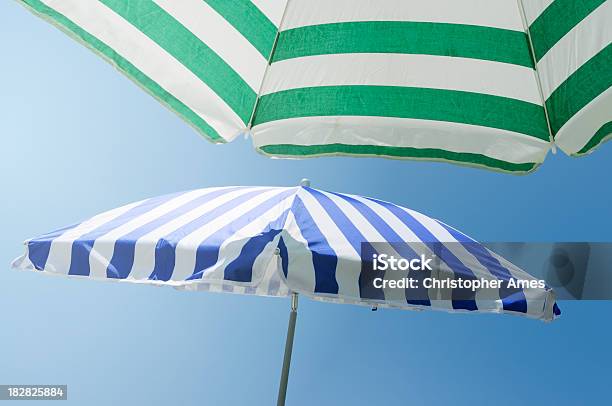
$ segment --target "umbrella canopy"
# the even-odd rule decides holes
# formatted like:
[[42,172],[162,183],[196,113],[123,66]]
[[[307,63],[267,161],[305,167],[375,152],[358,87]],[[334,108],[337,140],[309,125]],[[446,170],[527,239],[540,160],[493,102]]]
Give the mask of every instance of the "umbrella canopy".
[[460,2],[453,0],[242,0],[230,1],[208,0],[20,0],[25,5],[95,51],[214,142],[228,142],[241,133],[251,133],[258,152],[279,157],[300,157],[344,155],[440,160],[517,173],[529,172],[542,163],[553,141],[568,154],[580,155],[591,151],[612,134],[612,52],[612,0],[465,0]]
[[308,187],[227,187],[202,189],[157,197],[131,204],[100,214],[80,223],[26,241],[27,253],[13,263],[15,268],[76,277],[170,286],[185,289],[286,297],[296,292],[315,299],[335,302],[412,309],[430,309],[452,311],[510,313],[549,321],[559,314],[553,291],[545,286],[526,286],[514,289],[478,290],[470,298],[461,297],[459,289],[393,289],[373,285],[371,271],[364,268],[363,249],[373,251],[377,243],[391,243],[392,250],[433,253],[441,259],[432,270],[408,270],[405,276],[464,279],[533,281],[533,277],[448,225],[411,210],[375,199],[323,191]]

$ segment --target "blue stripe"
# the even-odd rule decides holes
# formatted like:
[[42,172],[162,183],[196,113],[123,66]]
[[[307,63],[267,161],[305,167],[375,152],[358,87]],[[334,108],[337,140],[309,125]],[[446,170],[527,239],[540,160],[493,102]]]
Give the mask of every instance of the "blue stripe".
[[76,227],[82,223],[78,223],[59,229],[35,239],[33,239],[27,242],[28,252],[28,258],[37,270],[44,270],[53,240],[65,233],[67,231]]
[[343,211],[327,196],[318,190],[310,188],[303,188],[308,192],[318,201],[354,249],[357,254],[359,254],[361,250],[361,242],[368,242],[365,238]]
[[[228,264],[224,271],[224,279],[239,282],[252,282],[253,267],[255,261],[261,254],[265,248],[282,230],[288,211],[286,211],[272,222],[261,232],[256,236],[251,238],[244,244],[238,257]],[[241,243],[241,241],[236,241],[236,243]]]
[[[367,199],[386,208],[409,228],[410,228],[417,237],[425,244],[458,276],[464,279],[477,279],[472,271],[467,267],[441,242],[423,225],[405,210],[395,205],[368,197]],[[452,303],[454,309],[470,310],[471,311],[478,310],[476,302],[472,297],[471,290],[457,289],[453,289],[452,294],[453,294]]]
[[182,238],[188,235],[239,205],[260,194],[268,191],[271,189],[262,189],[260,190],[253,190],[239,196],[221,205],[163,237],[158,242],[155,252],[155,264],[154,269],[148,279],[168,281],[170,279],[175,266],[176,246]]
[[372,261],[373,256],[379,254],[371,243],[370,244],[365,242],[361,244],[361,250],[360,254],[361,258],[361,267],[358,281],[359,287],[359,296],[363,299],[370,299],[384,301],[385,297],[384,290],[381,288],[376,288],[374,281],[377,278],[385,279],[385,271],[379,270],[374,270]]
[[[364,255],[370,259],[376,252],[375,248],[370,244],[344,212],[327,196],[323,193],[315,189],[309,188],[305,188],[320,204],[355,250],[358,255]],[[360,297],[365,299],[384,300],[384,290],[375,288],[373,282],[374,278],[384,276],[384,273],[368,272],[360,272],[359,282]],[[366,247],[361,247],[363,243]],[[365,264],[362,263],[362,269]]]
[[[385,242],[392,246],[403,258],[415,258],[419,256],[386,221],[381,218],[372,208],[360,201],[349,196],[331,192],[333,194],[351,204],[377,231],[383,238]],[[416,305],[431,306],[430,299],[423,299],[428,297],[428,290],[423,287],[422,280],[431,276],[431,272],[424,270],[415,272],[409,274],[409,276],[419,281],[419,288],[415,289],[406,288],[405,292],[407,303]],[[372,257],[362,252],[362,259]],[[371,279],[368,284],[370,289],[374,289]],[[360,284],[361,280],[363,275],[360,275]]]
[[[483,246],[461,233],[438,221],[439,224],[453,236],[469,252],[493,275],[497,278],[506,281],[514,279],[509,270],[501,265],[497,258],[493,257]],[[523,290],[518,288],[509,288],[503,285],[499,290],[500,297],[502,300],[504,310],[527,313],[527,302]]]
[[232,187],[212,191],[200,196],[153,220],[118,238],[114,246],[113,254],[106,271],[108,278],[115,279],[123,279],[127,278],[132,270],[136,246],[138,239],[167,223],[209,202],[218,197],[242,188],[243,187]]
[[96,239],[114,229],[145,213],[178,196],[184,194],[184,192],[161,196],[149,199],[134,207],[117,217],[78,238],[72,246],[71,261],[68,274],[73,275],[88,276],[90,273],[89,256]]
[[296,196],[292,209],[298,226],[303,237],[307,243],[312,255],[313,266],[315,274],[315,293],[324,293],[337,294],[339,289],[336,277],[338,259],[336,253],[318,227],[316,223],[300,198]]

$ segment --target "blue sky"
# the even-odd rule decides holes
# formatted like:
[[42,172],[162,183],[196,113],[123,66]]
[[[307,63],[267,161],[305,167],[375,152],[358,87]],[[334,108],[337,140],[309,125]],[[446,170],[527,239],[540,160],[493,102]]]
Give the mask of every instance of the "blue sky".
[[[321,158],[313,160],[272,160],[256,154],[248,139],[217,147],[203,140],[193,130],[91,52],[13,2],[0,3],[0,78],[2,86],[0,132],[3,147],[0,168],[0,303],[3,324],[0,330],[0,384],[69,384],[69,404],[196,404],[269,405],[275,402],[289,307],[288,300],[176,291],[169,289],[65,279],[8,270],[10,261],[21,253],[23,240],[128,202],[164,193],[216,185],[293,185],[308,176],[315,187],[376,197],[401,204],[440,219],[483,241],[612,241],[612,192],[609,177],[612,170],[612,142],[581,160],[553,154],[535,174],[518,177],[445,164],[360,158]],[[428,312],[380,311],[301,300],[287,403],[292,405],[449,404],[595,404],[608,398],[612,353],[611,302],[562,302],[563,318],[550,324],[510,316],[449,314]]]

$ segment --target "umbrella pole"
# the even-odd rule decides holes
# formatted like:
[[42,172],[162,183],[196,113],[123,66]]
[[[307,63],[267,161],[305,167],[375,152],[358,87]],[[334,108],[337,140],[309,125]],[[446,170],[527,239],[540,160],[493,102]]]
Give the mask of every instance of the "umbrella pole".
[[293,291],[291,299],[291,309],[286,340],[282,370],[280,383],[277,402],[277,406],[284,406],[285,404],[286,394],[289,374],[292,352],[295,331],[298,303],[298,294]]

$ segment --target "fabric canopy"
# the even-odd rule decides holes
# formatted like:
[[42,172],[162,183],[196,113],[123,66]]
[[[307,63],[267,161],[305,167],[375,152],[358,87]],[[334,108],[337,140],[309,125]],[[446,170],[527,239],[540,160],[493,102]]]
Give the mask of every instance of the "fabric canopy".
[[20,0],[27,6],[100,54],[214,142],[230,141],[241,133],[251,133],[256,148],[264,154],[280,157],[346,155],[441,160],[518,173],[529,172],[542,163],[553,141],[567,153],[578,155],[587,153],[611,135],[612,105],[612,46],[612,0],[385,0],[232,0]]
[[530,0],[523,1],[528,22],[543,93],[556,143],[562,149],[569,154],[580,155],[588,153],[612,135],[612,1],[598,0]]
[[134,203],[100,214],[78,224],[26,241],[27,253],[13,263],[15,268],[85,278],[171,286],[186,289],[272,296],[286,296],[293,292],[324,301],[413,309],[429,309],[450,311],[508,313],[550,321],[560,313],[555,303],[555,293],[547,287],[496,288],[492,290],[479,290],[467,298],[455,289],[427,288],[424,282],[418,289],[388,289],[371,283],[371,272],[362,268],[363,244],[393,243],[394,249],[415,252],[434,253],[442,260],[430,270],[410,270],[404,277],[497,280],[507,282],[511,280],[534,281],[533,277],[450,226],[412,210],[371,198],[322,191],[308,187],[226,187],[202,189],[157,197]]

